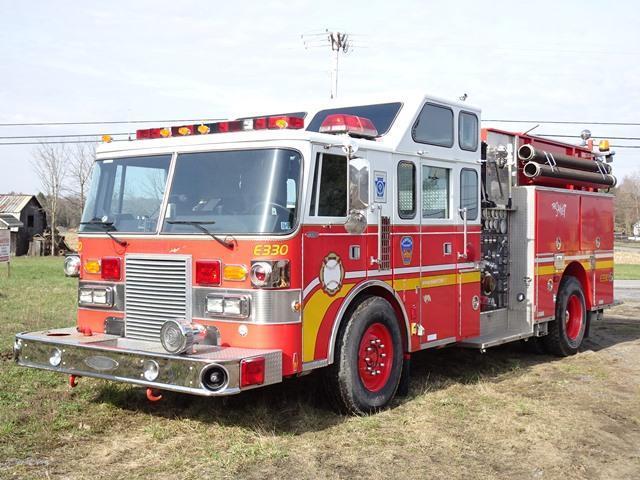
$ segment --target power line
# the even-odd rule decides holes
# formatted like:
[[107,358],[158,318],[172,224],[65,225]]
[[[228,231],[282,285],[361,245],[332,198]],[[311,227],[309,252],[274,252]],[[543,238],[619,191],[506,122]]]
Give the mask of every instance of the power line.
[[82,134],[68,134],[46,135],[35,135],[13,136],[0,136],[0,140],[32,139],[49,138],[69,138],[92,137],[96,137],[100,138],[104,135],[115,136],[134,135],[136,132],[122,132],[118,133]]
[[[603,135],[593,135],[591,136],[603,139],[614,140],[636,140],[634,141],[640,140],[640,137],[623,137]],[[552,134],[548,134],[538,133],[533,136],[546,137],[569,138],[583,138],[579,135],[568,135]]]
[[120,124],[160,123],[195,122],[208,122],[222,120],[219,118],[208,118],[191,119],[176,119],[154,120],[138,120],[116,121],[86,121],[64,122],[41,122],[19,123],[0,123],[0,127],[34,126],[58,126],[81,125],[97,125]]
[[485,122],[510,123],[529,123],[552,124],[557,124],[580,125],[603,125],[626,126],[640,126],[640,123],[628,122],[592,122],[570,121],[552,121],[530,120],[518,120],[496,119],[481,119]]

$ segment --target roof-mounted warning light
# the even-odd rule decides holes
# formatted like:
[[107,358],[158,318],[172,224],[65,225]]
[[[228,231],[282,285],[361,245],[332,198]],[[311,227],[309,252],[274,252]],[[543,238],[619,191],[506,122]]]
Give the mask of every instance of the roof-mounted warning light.
[[302,129],[304,126],[304,118],[293,116],[273,116],[269,117],[250,118],[242,120],[225,121],[213,123],[178,126],[167,128],[155,128],[139,130],[136,131],[136,139],[151,139],[181,136],[200,135],[246,131],[270,129]]
[[337,134],[346,133],[352,136],[367,138],[374,138],[379,136],[379,133],[371,120],[367,118],[354,115],[342,114],[330,114],[325,118],[320,127],[319,132],[324,133]]

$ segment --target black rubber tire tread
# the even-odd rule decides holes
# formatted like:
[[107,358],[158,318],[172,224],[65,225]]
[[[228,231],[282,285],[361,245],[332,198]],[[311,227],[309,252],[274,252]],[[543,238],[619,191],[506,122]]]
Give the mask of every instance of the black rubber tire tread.
[[[402,337],[394,309],[385,299],[378,297],[369,297],[362,300],[352,311],[350,316],[346,318],[336,341],[334,363],[325,369],[325,385],[327,396],[337,410],[343,413],[358,415],[365,415],[374,413],[386,407],[395,396],[401,378],[403,359]],[[362,385],[358,372],[358,364],[357,357],[359,345],[363,334],[370,325],[377,322],[382,323],[388,328],[392,338],[394,351],[392,370],[387,384],[379,392],[370,392]]]
[[[542,338],[545,347],[549,353],[557,356],[564,357],[576,354],[584,338],[586,328],[587,318],[586,303],[584,293],[580,282],[574,276],[567,276],[562,279],[559,289],[556,301],[556,307],[555,320],[551,321],[548,326],[548,334]],[[585,317],[582,323],[582,328],[574,345],[571,344],[566,333],[566,326],[564,321],[566,308],[569,297],[576,293],[581,299]]]

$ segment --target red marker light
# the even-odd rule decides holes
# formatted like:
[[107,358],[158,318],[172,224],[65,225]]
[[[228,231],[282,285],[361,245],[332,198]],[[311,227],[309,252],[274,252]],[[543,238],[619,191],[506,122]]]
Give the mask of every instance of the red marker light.
[[244,359],[241,362],[240,386],[245,387],[253,385],[260,385],[264,383],[265,373],[265,361],[264,357],[254,357],[256,358]]
[[116,257],[103,257],[101,260],[101,279],[106,280],[119,281],[121,278],[121,262],[120,258]]
[[267,129],[268,125],[267,118],[262,117],[260,118],[255,118],[253,121],[253,128],[254,130],[258,130]]
[[299,129],[303,128],[304,124],[304,119],[299,117],[283,116],[268,117],[268,129]]
[[221,277],[221,262],[218,260],[201,260],[196,262],[196,284],[201,285],[220,285]]
[[159,138],[161,137],[161,133],[162,128],[150,128],[152,129],[147,129],[137,130],[136,133],[136,139],[150,139]]
[[243,130],[243,121],[226,121],[224,122],[220,122],[216,125],[218,125],[218,130],[220,133],[235,132]]

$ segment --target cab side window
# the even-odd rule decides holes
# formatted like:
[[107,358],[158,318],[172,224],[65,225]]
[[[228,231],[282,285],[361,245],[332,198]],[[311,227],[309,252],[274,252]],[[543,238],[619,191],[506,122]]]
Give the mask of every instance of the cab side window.
[[445,168],[435,167],[423,165],[422,170],[422,218],[427,219],[445,219],[450,218],[449,206],[450,204],[450,170]]
[[412,131],[412,137],[415,142],[445,147],[452,147],[454,143],[454,114],[451,108],[434,104],[428,103],[425,104],[414,125]]
[[347,182],[348,162],[344,156],[328,154],[319,154],[316,160],[316,169],[314,175],[314,181],[309,215],[313,216],[338,217],[345,217],[347,214]]
[[416,168],[414,164],[410,162],[403,161],[398,164],[397,170],[398,194],[398,213],[401,219],[410,219],[415,217],[416,209],[416,189],[415,184],[416,172]]
[[473,220],[477,219],[478,213],[478,176],[476,171],[471,169],[462,169],[460,177],[460,208],[467,208],[467,220]]
[[476,151],[478,147],[478,117],[473,113],[461,111],[459,115],[459,144],[461,149],[471,151]]

